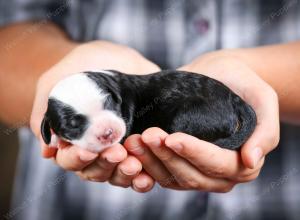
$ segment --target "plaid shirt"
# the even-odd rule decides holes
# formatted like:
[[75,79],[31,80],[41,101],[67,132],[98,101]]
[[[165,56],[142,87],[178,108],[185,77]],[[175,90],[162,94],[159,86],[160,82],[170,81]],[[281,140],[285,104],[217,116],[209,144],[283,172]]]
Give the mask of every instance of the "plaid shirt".
[[[300,3],[296,0],[147,0],[89,0],[81,1],[71,0],[67,1],[53,0],[0,0],[0,25],[7,25],[18,21],[37,20],[35,27],[22,33],[8,45],[2,45],[2,50],[20,44],[25,37],[30,37],[34,30],[50,20],[60,25],[74,40],[85,41],[100,39],[125,44],[136,49],[163,68],[175,68],[206,52],[224,48],[251,47],[300,39]],[[222,194],[169,190],[156,186],[150,193],[140,194],[130,189],[118,188],[105,183],[83,182],[72,173],[63,171],[49,160],[41,159],[38,143],[31,132],[25,128],[20,130],[21,148],[15,184],[14,201],[10,212],[4,217],[8,218],[32,220],[69,219],[107,220],[116,219],[170,219],[174,220],[207,219],[299,219],[300,215],[300,163],[300,129],[295,126],[282,125],[280,146],[268,155],[260,177],[251,183],[240,184],[230,193]]]

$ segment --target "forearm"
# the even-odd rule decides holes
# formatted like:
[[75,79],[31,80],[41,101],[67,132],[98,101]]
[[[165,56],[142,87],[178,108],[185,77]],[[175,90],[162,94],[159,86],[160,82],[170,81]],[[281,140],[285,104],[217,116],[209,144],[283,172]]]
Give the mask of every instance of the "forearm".
[[[218,52],[218,56],[227,56],[225,55],[233,56],[241,60],[249,66],[265,81],[274,88],[278,95],[280,107],[280,115],[282,120],[295,123],[300,123],[300,42],[294,42],[292,43],[260,47],[248,49],[240,49],[226,50]],[[212,54],[208,56],[217,56]]]
[[[0,112],[0,120],[8,124],[15,125],[28,124],[31,110],[37,81],[40,75],[59,60],[75,46],[58,27],[50,23],[45,24],[35,29],[33,22],[13,25],[0,29],[0,42],[2,46],[0,53],[0,103],[1,107]],[[22,34],[31,29],[31,33],[22,35]]]

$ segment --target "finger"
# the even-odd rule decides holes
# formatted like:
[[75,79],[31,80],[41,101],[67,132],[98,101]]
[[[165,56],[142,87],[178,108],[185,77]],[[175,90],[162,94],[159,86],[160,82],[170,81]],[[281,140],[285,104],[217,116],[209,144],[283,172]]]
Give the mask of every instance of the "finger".
[[[255,168],[265,155],[275,148],[278,144],[279,140],[279,117],[277,95],[271,90],[263,91],[259,90],[260,93],[256,95],[256,99],[251,103],[253,106],[257,115],[257,125],[253,133],[246,143],[242,146],[241,153],[243,161],[246,167],[251,168]],[[264,104],[266,99],[268,101],[268,105]],[[255,94],[252,95],[255,96]]]
[[149,192],[153,187],[155,183],[154,179],[149,175],[145,172],[143,171],[135,177],[134,178],[132,182],[132,187],[135,191],[143,193],[145,192]]
[[178,155],[170,149],[165,147],[164,142],[168,135],[168,134],[159,128],[150,128],[143,132],[142,137],[143,142],[147,144],[151,149],[152,152],[159,158],[175,179],[183,188],[190,189],[194,189],[208,191],[218,191],[225,188],[227,189],[231,182],[225,179],[213,178],[204,175],[194,166],[188,161]]
[[139,159],[143,165],[143,167],[151,177],[152,177],[158,182],[161,184],[165,183],[171,176],[170,172],[166,169],[160,160],[156,157],[153,154],[143,142],[141,138],[141,135],[137,134],[135,134],[130,136],[125,140],[124,145],[124,146],[128,151]]
[[112,163],[118,163],[124,160],[127,156],[127,152],[126,149],[120,144],[118,143],[114,145],[105,149],[101,154],[101,157],[105,158],[108,161]]
[[265,157],[263,157],[259,162],[257,166],[253,169],[247,168],[245,172],[241,172],[237,175],[231,178],[228,178],[238,183],[243,183],[255,180],[259,175],[262,167],[263,167],[265,159]]
[[124,187],[128,187],[132,185],[133,178],[138,175],[141,171],[142,169],[142,165],[140,161],[133,156],[128,156],[127,158],[118,165],[111,178],[109,182],[113,185]]
[[57,148],[51,147],[50,147],[47,145],[42,141],[40,141],[41,151],[43,157],[46,158],[50,158],[55,157],[57,150]]
[[118,163],[122,161],[127,157],[127,153],[125,149],[119,144],[118,144],[104,150],[94,162],[83,169],[80,173],[80,175],[83,179],[97,182],[101,182],[108,181],[111,177],[114,170]]
[[59,146],[50,147],[50,146],[45,144],[42,138],[40,138],[40,143],[42,150],[42,156],[46,158],[55,158],[58,148],[62,148],[71,146],[71,144],[62,140],[59,140],[58,145]]
[[76,174],[80,176],[82,179],[95,182],[104,182],[108,180],[111,177],[113,170],[117,164],[118,163],[113,163],[109,162],[104,158],[99,157],[98,159],[91,164],[86,167],[80,171],[76,172]]
[[246,177],[252,174],[262,167],[263,162],[254,170],[245,168],[241,162],[241,158],[239,152],[221,148],[215,145],[205,141],[203,141],[193,136],[178,132],[170,135],[165,139],[165,143],[166,147],[170,148],[179,155],[186,159],[190,162],[202,172],[209,176],[223,178],[227,178],[236,181],[241,181],[241,177]]
[[64,169],[66,170],[73,171],[77,171],[82,169],[94,161],[98,156],[98,154],[92,153],[88,151],[72,145],[72,146],[61,148],[58,149],[56,155],[56,163]]

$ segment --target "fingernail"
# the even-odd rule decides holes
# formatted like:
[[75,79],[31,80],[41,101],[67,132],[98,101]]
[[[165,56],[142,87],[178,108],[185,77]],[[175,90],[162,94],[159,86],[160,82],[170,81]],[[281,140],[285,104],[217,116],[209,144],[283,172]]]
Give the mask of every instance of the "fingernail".
[[117,163],[121,162],[121,160],[117,160],[114,158],[113,160],[112,158],[108,156],[109,157],[105,157],[106,160],[110,163]]
[[146,179],[141,179],[138,181],[134,181],[134,185],[138,188],[140,189],[144,189],[148,187],[148,183]]
[[181,144],[176,144],[174,145],[166,145],[167,147],[175,151],[175,152],[179,152],[182,151],[183,147]]
[[143,147],[139,146],[135,146],[130,148],[130,152],[137,156],[139,156],[143,155],[145,151]]
[[124,175],[131,176],[138,174],[137,173],[136,171],[132,172],[128,171],[129,170],[120,169],[120,170]]
[[79,153],[80,160],[82,160],[84,162],[88,162],[94,160],[98,155],[84,150],[80,150]]
[[252,162],[253,168],[257,166],[258,162],[262,159],[263,155],[263,152],[261,148],[257,147],[253,149],[251,154],[252,160]]

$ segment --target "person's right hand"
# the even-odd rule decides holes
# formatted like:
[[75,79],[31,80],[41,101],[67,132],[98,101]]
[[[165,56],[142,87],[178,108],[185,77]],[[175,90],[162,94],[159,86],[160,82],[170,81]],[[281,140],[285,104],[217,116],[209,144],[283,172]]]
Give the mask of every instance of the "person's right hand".
[[247,65],[239,59],[225,51],[221,51],[201,56],[191,63],[180,68],[181,70],[198,73],[202,73],[223,83],[231,89],[253,108],[256,113],[257,119],[257,125],[253,133],[239,151],[234,151],[222,148],[208,142],[199,139],[190,135],[179,132],[169,134],[159,128],[149,128],[140,135],[132,135],[127,138],[124,144],[125,148],[142,162],[144,168],[161,186],[172,189],[189,190],[198,190],[212,192],[228,192],[237,184],[252,181],[257,178],[263,166],[266,155],[270,152],[275,149],[279,141],[279,116],[278,97],[274,90],[265,82]]
[[77,46],[58,63],[41,76],[38,82],[36,90],[36,95],[31,116],[30,124],[33,131],[40,141],[42,148],[42,155],[46,158],[54,158],[57,164],[66,170],[75,171],[77,175],[86,180],[103,182],[108,181],[114,185],[125,187],[129,187],[134,180],[134,189],[141,192],[150,190],[153,186],[154,182],[152,178],[142,171],[142,165],[139,160],[133,156],[129,155],[122,145],[118,144],[109,148],[98,154],[92,153],[75,146],[67,145],[63,142],[58,149],[48,147],[43,141],[40,134],[40,125],[47,106],[49,92],[58,81],[69,75],[84,71],[94,71],[106,69],[112,69],[131,74],[145,74],[160,71],[159,67],[146,59],[133,49],[124,46],[102,41],[94,41],[96,42],[87,43]]

